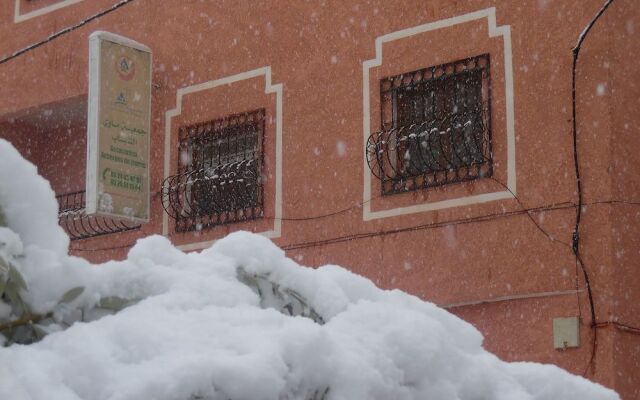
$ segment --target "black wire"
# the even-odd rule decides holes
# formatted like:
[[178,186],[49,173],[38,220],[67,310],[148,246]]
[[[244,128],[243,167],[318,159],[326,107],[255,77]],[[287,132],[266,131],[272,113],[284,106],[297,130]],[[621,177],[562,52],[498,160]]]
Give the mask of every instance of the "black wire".
[[582,45],[588,34],[597,21],[611,4],[614,0],[607,0],[603,6],[596,15],[582,32],[579,37],[576,45],[572,50],[573,54],[572,73],[572,126],[573,148],[574,163],[578,198],[578,207],[576,211],[576,220],[573,241],[574,252],[578,252],[579,242],[579,230],[581,219],[583,199],[582,187],[579,162],[577,139],[577,124],[576,107],[577,103],[576,98],[576,82],[577,64],[580,50]]
[[[508,212],[492,213],[470,218],[463,218],[435,223],[425,224],[402,228],[380,231],[363,233],[325,239],[317,241],[293,244],[280,247],[285,250],[289,250],[322,245],[336,243],[348,240],[355,240],[369,237],[380,236],[418,230],[431,229],[450,226],[481,222],[525,214],[535,212],[540,212],[567,209],[576,207],[573,203],[567,202],[526,209],[516,210]],[[133,246],[136,242],[132,242],[127,244],[117,246],[91,249],[73,248],[70,250],[77,251],[89,252],[98,251],[104,251],[125,248]],[[557,241],[553,239],[543,230],[541,231],[552,240]]]
[[616,321],[608,321],[606,322],[602,322],[597,324],[599,328],[600,327],[614,326],[618,329],[628,332],[636,334],[640,334],[640,328]]
[[46,44],[65,34],[69,33],[101,17],[108,14],[135,0],[121,0],[109,8],[91,16],[89,18],[85,19],[77,24],[71,26],[63,29],[50,35],[45,39],[30,45],[4,58],[0,59],[0,65],[1,65],[22,55]]
[[583,205],[590,205],[609,204],[617,204],[636,205],[640,205],[640,202],[615,199],[614,199],[609,200],[595,201],[593,202],[583,203]]
[[357,203],[349,207],[344,208],[330,213],[306,217],[283,217],[279,218],[273,217],[264,217],[269,220],[290,221],[305,221],[321,219],[337,215],[348,212],[354,209],[358,209],[367,204],[382,197],[383,196],[379,195],[370,199],[366,201]]
[[[549,239],[553,242],[557,242],[567,247],[571,246],[567,243],[557,239],[542,228],[542,226],[533,218],[528,211],[526,214],[539,231]],[[494,177],[490,178],[499,184],[509,192],[510,192],[513,197],[521,208],[523,210],[528,210],[523,204],[516,194],[506,185]],[[570,203],[574,206],[576,204]]]
[[595,307],[592,288],[587,269],[580,255],[580,229],[583,201],[582,184],[581,180],[579,159],[577,141],[577,117],[576,82],[577,64],[580,50],[583,43],[589,33],[597,21],[604,13],[614,0],[607,0],[595,16],[581,33],[575,46],[572,50],[573,55],[572,70],[572,126],[573,148],[574,163],[576,179],[578,202],[576,209],[576,218],[574,231],[572,237],[572,248],[577,262],[583,273],[587,290],[591,317],[591,325],[593,333],[592,352],[589,362],[583,374],[584,376],[591,365],[592,366],[594,361],[597,347],[597,324]]
[[[487,221],[492,219],[514,215],[526,214],[536,228],[550,240],[571,248],[570,244],[557,239],[546,231],[530,214],[537,212],[552,211],[552,210],[573,208],[577,207],[575,203],[569,202],[557,203],[552,205],[529,208],[525,207],[518,197],[500,181],[493,179],[499,184],[506,188],[513,196],[520,206],[520,210],[503,213],[488,214],[472,218],[468,218],[443,222],[435,224],[422,225],[406,228],[400,228],[400,230],[417,230],[417,228],[434,228],[460,224],[462,222],[469,220],[470,222]],[[306,221],[322,219],[349,211],[356,208],[361,208],[361,206],[382,196],[378,196],[367,201],[333,212],[325,214],[307,217],[293,218],[278,218],[265,216],[263,220],[298,221]],[[111,247],[95,248],[91,249],[75,247],[70,250],[84,252],[94,252],[125,248],[133,246],[135,243],[133,242],[128,244]],[[583,206],[592,205],[619,203],[636,205],[640,205],[640,202],[631,202],[620,200],[605,200],[588,203],[583,203]],[[349,235],[310,242],[306,242],[316,245],[323,243],[331,243],[339,241],[342,238],[347,238],[358,235]],[[291,246],[298,246],[301,244],[291,244],[283,247],[286,251]],[[383,235],[387,233],[399,233],[394,231],[384,231],[378,232]],[[371,232],[364,235],[371,236]]]
[[[458,219],[435,223],[424,224],[401,228],[371,232],[361,233],[337,237],[316,241],[305,242],[287,245],[280,247],[284,250],[291,250],[337,243],[341,242],[400,233],[404,232],[431,229],[459,225],[483,222],[496,219],[509,217],[536,212],[540,212],[556,210],[567,209],[575,207],[572,203],[562,203],[534,208],[517,210],[506,212],[487,214],[475,217]],[[545,235],[549,236],[544,230]]]

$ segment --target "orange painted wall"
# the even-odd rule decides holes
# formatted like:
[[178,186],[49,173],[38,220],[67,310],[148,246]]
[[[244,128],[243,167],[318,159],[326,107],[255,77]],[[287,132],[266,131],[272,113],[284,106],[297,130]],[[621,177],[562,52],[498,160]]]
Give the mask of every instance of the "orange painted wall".
[[[137,0],[21,56],[0,64],[0,135],[15,143],[60,192],[82,189],[84,180],[88,37],[95,30],[106,30],[140,41],[153,49],[151,185],[153,191],[151,221],[139,230],[72,242],[72,253],[97,261],[123,257],[136,238],[162,232],[162,209],[159,192],[163,176],[166,112],[176,107],[178,89],[270,65],[273,84],[283,84],[282,235],[273,240],[304,265],[339,264],[368,277],[384,288],[399,288],[448,308],[483,331],[487,348],[505,359],[550,362],[619,390],[625,400],[640,398],[640,336],[621,326],[640,327],[640,275],[638,271],[640,224],[640,116],[637,112],[640,84],[633,57],[640,45],[634,38],[640,28],[640,9],[633,0],[616,0],[590,33],[581,50],[577,73],[578,147],[584,199],[580,250],[589,275],[598,323],[595,356],[591,362],[593,331],[585,279],[570,248],[577,199],[571,128],[571,51],[580,33],[603,4],[601,0],[513,1],[476,0],[299,2],[165,1]],[[374,179],[371,211],[381,210],[504,190],[507,178],[506,73],[504,40],[490,35],[487,18],[421,34],[383,45],[383,65],[370,70],[371,115],[363,116],[363,62],[375,57],[375,39],[388,33],[493,7],[497,26],[509,25],[512,45],[517,198],[363,221],[363,118],[370,118],[372,130],[379,129],[378,80],[387,76],[487,52],[491,54],[492,114],[495,178],[381,198]],[[265,131],[266,194],[264,219],[187,234],[168,233],[177,245],[214,240],[238,228],[261,232],[274,226],[276,94],[265,94],[265,78],[260,77],[183,97],[183,112],[169,125],[172,173],[177,165],[177,127],[263,107],[270,118]],[[88,0],[15,24],[13,5],[0,9],[0,59],[113,5],[113,0]],[[553,350],[552,319],[569,316],[581,316],[581,346],[563,351]]]

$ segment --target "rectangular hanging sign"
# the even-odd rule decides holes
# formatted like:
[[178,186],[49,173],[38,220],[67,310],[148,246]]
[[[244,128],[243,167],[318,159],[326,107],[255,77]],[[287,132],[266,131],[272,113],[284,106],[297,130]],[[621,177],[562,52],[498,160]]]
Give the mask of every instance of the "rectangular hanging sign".
[[149,166],[152,54],[148,47],[119,35],[98,31],[89,36],[89,80],[87,133],[86,214],[97,215],[148,223],[150,202]]

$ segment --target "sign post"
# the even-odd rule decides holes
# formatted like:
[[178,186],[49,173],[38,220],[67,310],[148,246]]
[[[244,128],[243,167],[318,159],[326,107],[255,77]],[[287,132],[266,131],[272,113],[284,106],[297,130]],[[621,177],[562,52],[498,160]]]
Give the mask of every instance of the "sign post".
[[86,215],[95,215],[148,223],[150,203],[149,166],[152,53],[148,47],[127,38],[107,32],[98,31],[91,34],[89,41],[89,90],[87,132]]

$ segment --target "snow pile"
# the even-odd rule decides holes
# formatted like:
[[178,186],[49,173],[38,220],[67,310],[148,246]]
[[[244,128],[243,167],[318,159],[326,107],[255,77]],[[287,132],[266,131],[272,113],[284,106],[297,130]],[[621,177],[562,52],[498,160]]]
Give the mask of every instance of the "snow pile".
[[54,196],[48,181],[38,175],[35,166],[22,158],[16,149],[7,141],[0,139],[0,203],[8,224],[12,230],[20,235],[26,246],[32,245],[41,249],[51,251],[60,257],[68,252],[69,239],[62,228],[58,226],[57,221],[58,204]]
[[[34,310],[43,313],[54,309],[64,291],[80,285],[86,290],[66,308],[69,314],[73,308],[92,308],[102,299],[114,296],[141,300],[117,313],[88,323],[78,322],[64,330],[51,333],[41,341],[28,346],[14,345],[0,349],[0,399],[24,400],[124,399],[183,400],[195,399],[254,400],[332,399],[337,400],[413,399],[446,400],[549,400],[620,399],[614,392],[553,366],[530,363],[504,363],[482,348],[482,335],[472,326],[432,304],[398,291],[386,291],[336,265],[313,269],[299,266],[266,238],[244,232],[234,233],[203,252],[184,254],[159,235],[140,240],[123,262],[111,262],[95,267],[82,260],[60,254],[60,241],[53,217],[45,215],[35,223],[26,211],[21,218],[9,217],[9,229],[0,230],[0,252],[15,259],[30,289],[25,295]],[[298,296],[323,319],[323,324],[302,316],[292,317],[267,306],[266,299],[278,290]],[[17,209],[17,200],[3,193],[20,179],[25,187],[42,185],[31,168],[29,172],[0,175],[1,206],[11,214]],[[0,140],[0,160],[14,171],[25,163],[14,159],[13,150]],[[262,282],[271,282],[272,294],[248,286],[245,276],[265,278]],[[48,244],[34,228],[53,234]],[[42,203],[54,201],[49,190]],[[13,231],[19,233],[24,249]],[[6,159],[11,159],[16,165],[7,165]]]

